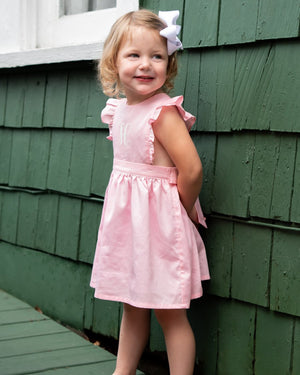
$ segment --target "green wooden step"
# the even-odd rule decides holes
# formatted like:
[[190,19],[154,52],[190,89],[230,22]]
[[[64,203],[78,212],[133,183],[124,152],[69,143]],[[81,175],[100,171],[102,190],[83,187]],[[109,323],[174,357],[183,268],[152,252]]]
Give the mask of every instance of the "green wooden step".
[[33,336],[8,340],[0,341],[0,358],[6,358],[23,355],[38,353],[76,347],[90,346],[89,342],[84,340],[79,336],[69,331],[41,335],[37,336]]
[[51,320],[42,320],[44,321],[28,322],[1,326],[0,342],[5,340],[16,339],[33,336],[42,336],[40,335],[59,333],[69,331],[64,327]]
[[0,326],[8,324],[12,324],[19,323],[37,321],[48,320],[49,318],[42,314],[28,307],[29,308],[18,309],[20,310],[4,311],[0,312]]
[[92,345],[76,348],[69,348],[51,351],[48,351],[23,355],[0,359],[1,375],[17,375],[34,373],[38,371],[42,371],[49,370],[71,366],[94,363],[99,363],[109,361],[115,361],[115,357],[111,354]]
[[[77,375],[99,375],[97,374],[109,375],[113,373],[115,366],[116,357],[112,354],[104,349],[94,345],[79,335],[56,322],[27,304],[12,296],[0,289],[0,375],[9,375],[42,374],[64,375],[67,374]],[[137,374],[144,374],[138,371]]]

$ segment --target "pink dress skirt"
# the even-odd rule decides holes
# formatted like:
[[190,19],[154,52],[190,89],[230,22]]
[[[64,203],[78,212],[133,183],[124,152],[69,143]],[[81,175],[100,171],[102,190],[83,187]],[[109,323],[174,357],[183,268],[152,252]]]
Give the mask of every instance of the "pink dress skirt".
[[[170,309],[185,308],[190,307],[190,300],[202,296],[202,285],[201,281],[209,279],[209,273],[204,244],[197,229],[188,216],[180,201],[176,183],[177,179],[177,171],[175,167],[165,167],[153,165],[145,162],[139,163],[135,161],[118,159],[115,154],[113,169],[106,192],[92,273],[91,285],[95,290],[95,298],[124,302],[142,308]],[[205,221],[198,200],[196,206],[200,223],[205,226]],[[110,138],[116,139],[110,125],[111,133]],[[123,133],[120,145],[125,143]],[[147,139],[145,147],[151,147]],[[112,120],[113,128],[117,126]]]

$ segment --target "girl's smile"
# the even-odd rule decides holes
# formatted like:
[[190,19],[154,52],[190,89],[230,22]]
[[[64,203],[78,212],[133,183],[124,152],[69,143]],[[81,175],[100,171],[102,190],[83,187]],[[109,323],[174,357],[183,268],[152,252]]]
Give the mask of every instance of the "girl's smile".
[[149,81],[148,82],[152,80],[153,78],[154,77],[146,76],[136,76],[135,78],[142,82],[145,81],[145,82]]
[[161,91],[166,80],[168,61],[168,56],[166,43],[166,39],[160,36],[158,31],[142,27],[131,27],[131,33],[122,43],[117,56],[117,66],[119,79],[126,96],[128,104],[136,104],[144,100]]

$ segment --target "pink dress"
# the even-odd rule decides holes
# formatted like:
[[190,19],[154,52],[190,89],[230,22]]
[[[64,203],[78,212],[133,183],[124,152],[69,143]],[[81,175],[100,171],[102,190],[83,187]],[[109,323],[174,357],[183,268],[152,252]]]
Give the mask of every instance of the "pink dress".
[[[165,167],[153,165],[154,151],[154,137],[152,126],[164,106],[176,106],[189,131],[195,121],[194,117],[182,108],[183,96],[171,98],[162,92],[136,105],[127,105],[126,99],[109,99],[102,113],[102,121],[109,125],[110,134],[108,139],[113,140],[114,158],[113,169],[106,192],[92,272],[91,285],[95,290],[95,298],[124,302],[137,307],[163,309],[189,308],[190,300],[202,296],[201,280],[210,279],[204,244],[195,226],[189,218],[180,201],[176,183],[177,171],[175,167]],[[196,206],[200,224],[206,226],[198,200]]]

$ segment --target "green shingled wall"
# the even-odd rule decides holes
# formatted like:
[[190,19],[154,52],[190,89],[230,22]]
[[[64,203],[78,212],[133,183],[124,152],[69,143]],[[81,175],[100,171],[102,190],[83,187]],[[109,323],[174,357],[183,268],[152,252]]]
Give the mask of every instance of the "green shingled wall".
[[[179,55],[180,70],[173,95],[184,94],[184,107],[198,117],[192,135],[204,165],[204,183],[200,198],[210,227],[202,233],[206,243],[212,279],[205,283],[205,297],[193,302],[189,314],[196,336],[198,361],[204,375],[267,375],[298,374],[300,370],[299,344],[300,340],[300,275],[300,49],[299,28],[300,0],[270,0],[245,2],[240,0],[143,0],[140,6],[154,10],[180,9],[181,36],[185,49]],[[100,113],[106,101],[97,83],[94,63],[75,63],[0,70],[0,287],[42,309],[45,313],[74,326],[117,337],[122,307],[117,303],[94,300],[89,281],[104,194],[112,163],[111,143],[106,140],[107,128],[100,120]],[[152,350],[164,350],[163,337],[154,318],[149,345]]]

